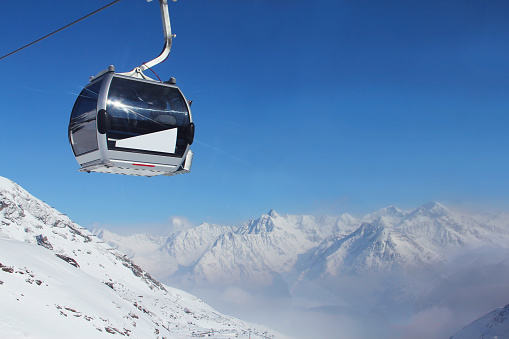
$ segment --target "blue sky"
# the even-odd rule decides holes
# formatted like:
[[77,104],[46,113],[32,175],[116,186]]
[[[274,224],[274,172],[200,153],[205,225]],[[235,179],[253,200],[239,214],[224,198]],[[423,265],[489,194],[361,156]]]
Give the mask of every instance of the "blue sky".
[[[195,225],[204,222],[231,224],[259,216],[272,208],[283,214],[337,215],[346,212],[359,215],[393,204],[407,209],[434,199],[448,205],[508,211],[509,81],[509,4],[504,1],[371,1],[235,0],[169,2],[173,33],[177,33],[168,61],[153,68],[162,80],[174,76],[188,99],[193,100],[193,118],[196,124],[195,155],[191,174],[170,177],[142,178],[117,175],[80,173],[67,139],[67,125],[74,100],[88,79],[112,63],[119,72],[128,71],[157,56],[163,45],[158,1],[124,0],[110,8],[0,62],[2,69],[1,93],[3,121],[0,125],[0,175],[15,181],[83,226],[106,225],[117,231],[130,227],[140,232],[168,226],[170,216],[183,216]],[[111,2],[100,0],[5,2],[0,3],[1,56]]]

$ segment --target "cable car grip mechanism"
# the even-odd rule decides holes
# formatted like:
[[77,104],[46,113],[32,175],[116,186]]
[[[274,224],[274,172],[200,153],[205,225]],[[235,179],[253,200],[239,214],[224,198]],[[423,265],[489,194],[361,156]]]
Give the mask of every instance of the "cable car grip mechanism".
[[[168,0],[159,0],[164,36],[164,47],[162,51],[159,56],[148,62],[142,64],[142,65],[135,68],[129,72],[121,73],[120,74],[137,78],[153,80],[143,74],[143,71],[147,70],[160,63],[166,60],[170,52],[172,43],[172,38],[177,35],[171,33],[171,27],[168,6]],[[147,2],[151,2],[153,0],[147,0]],[[175,2],[178,0],[171,0]]]

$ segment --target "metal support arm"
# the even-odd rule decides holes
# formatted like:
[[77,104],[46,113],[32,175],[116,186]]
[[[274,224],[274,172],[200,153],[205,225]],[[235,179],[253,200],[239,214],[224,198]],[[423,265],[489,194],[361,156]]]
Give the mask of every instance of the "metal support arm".
[[[169,55],[172,43],[172,38],[175,36],[171,34],[170,16],[169,18],[168,1],[166,0],[159,0],[164,34],[164,47],[162,51],[159,56],[154,59],[150,61],[145,63],[129,72],[123,73],[122,74],[138,78],[150,79],[142,73],[144,71],[164,61]],[[147,0],[147,2],[151,2],[153,0]]]
[[168,4],[167,0],[159,0],[163,27],[165,44],[163,49],[160,55],[156,58],[140,66],[141,71],[148,69],[164,61],[168,56],[170,52],[173,37],[171,31],[170,19],[169,15]]

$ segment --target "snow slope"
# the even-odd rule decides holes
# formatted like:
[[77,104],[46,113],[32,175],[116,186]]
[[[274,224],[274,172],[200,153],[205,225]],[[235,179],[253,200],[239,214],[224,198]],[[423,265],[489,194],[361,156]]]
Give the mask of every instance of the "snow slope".
[[65,216],[33,196],[10,180],[0,177],[0,297],[3,305],[0,309],[0,332],[11,337],[51,338],[58,337],[85,338],[116,335],[138,338],[171,338],[190,337],[199,333],[207,333],[218,338],[235,336],[248,337],[251,328],[251,336],[263,337],[269,334],[284,337],[262,326],[252,324],[218,313],[194,296],[160,283],[126,256],[75,223]]
[[9,239],[0,239],[0,254],[2,270],[0,273],[2,304],[0,331],[4,337],[17,337],[21,336],[49,338],[54,336],[75,338],[105,337],[110,335],[107,331],[128,334],[134,332],[139,336],[151,337],[157,328],[133,303],[114,292],[109,286],[62,260],[44,247],[28,244]]
[[509,338],[509,305],[505,306],[493,311],[478,319],[473,322],[451,337],[450,339],[468,339],[475,338],[488,339],[492,338],[494,339]]

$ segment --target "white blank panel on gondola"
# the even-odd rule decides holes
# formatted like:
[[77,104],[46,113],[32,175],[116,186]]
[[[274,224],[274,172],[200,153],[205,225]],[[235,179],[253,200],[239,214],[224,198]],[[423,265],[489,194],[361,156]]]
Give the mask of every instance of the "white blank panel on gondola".
[[120,148],[127,148],[140,150],[160,152],[167,153],[175,153],[177,137],[177,128],[142,135],[118,140],[115,143],[115,147]]
[[69,137],[75,156],[83,171],[127,174],[144,176],[169,175],[189,172],[193,154],[189,149],[194,137],[194,126],[188,102],[178,87],[173,84],[163,83],[121,75],[110,71],[94,79],[80,94],[73,108],[69,125]]

